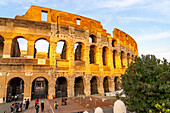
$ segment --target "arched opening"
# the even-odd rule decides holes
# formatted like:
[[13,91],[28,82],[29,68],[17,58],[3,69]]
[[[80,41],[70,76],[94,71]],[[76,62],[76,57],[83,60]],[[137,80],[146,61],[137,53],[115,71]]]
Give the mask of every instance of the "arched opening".
[[122,68],[125,68],[125,54],[122,50],[121,52],[121,64]]
[[103,61],[103,65],[106,66],[108,65],[109,53],[109,49],[107,47],[103,47],[102,54]]
[[50,50],[48,41],[47,41],[44,39],[39,39],[35,41],[34,54],[34,58],[45,59],[49,58],[49,52]]
[[67,46],[68,46],[66,42],[67,41],[62,40],[57,42],[56,53],[56,59],[67,59],[67,55],[68,57],[67,52]]
[[9,102],[15,100],[14,97],[17,96],[17,100],[23,100],[24,92],[24,83],[23,79],[19,78],[20,77],[16,77],[12,79],[8,82],[7,87],[7,97],[6,98],[7,102]]
[[108,77],[105,77],[103,81],[104,92],[107,93],[105,92],[109,92],[109,86]]
[[95,77],[93,77],[90,82],[91,84],[91,95],[96,94],[98,94],[97,83],[97,78]]
[[84,94],[84,88],[83,79],[81,77],[77,77],[75,80],[74,90],[75,94],[74,92],[75,96],[82,95]]
[[11,57],[25,57],[26,59],[27,53],[26,55],[27,51],[27,40],[20,36],[17,37],[12,40],[11,49]]
[[118,54],[116,50],[114,50],[113,53],[113,64],[114,68],[116,68],[118,64],[116,63],[118,62],[116,62],[118,58]]
[[4,44],[4,39],[0,34],[0,58],[4,57],[3,56],[3,52]]
[[132,59],[132,63],[134,60],[134,55],[132,55],[132,58],[131,56]]
[[96,64],[96,51],[97,47],[95,45],[91,45],[90,48],[89,56],[90,60],[90,64]]
[[119,86],[121,86],[119,77],[115,77],[114,81],[115,85],[115,91],[117,91],[121,89],[121,87]]
[[59,77],[58,79],[57,77],[56,86],[56,98],[65,97],[67,97],[67,81],[65,77]]
[[130,63],[130,54],[128,52],[127,57],[127,64],[129,67]]
[[116,43],[117,44],[116,40],[112,40],[112,47],[116,47]]
[[84,53],[84,47],[83,43],[79,42],[77,42],[74,46],[74,48],[75,60],[82,61],[83,61]]
[[40,77],[36,78],[32,83],[32,86],[31,99],[37,99],[35,98],[39,99],[43,98],[47,98],[48,92],[48,82],[46,78],[42,77]]
[[97,39],[95,35],[90,35],[89,38],[89,42],[92,43],[96,43],[97,41]]

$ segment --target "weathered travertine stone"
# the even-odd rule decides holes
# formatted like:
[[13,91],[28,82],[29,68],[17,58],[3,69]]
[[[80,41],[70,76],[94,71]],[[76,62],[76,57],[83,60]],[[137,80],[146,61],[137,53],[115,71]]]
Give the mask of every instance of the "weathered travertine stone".
[[[0,104],[3,98],[7,99],[7,96],[19,94],[22,99],[27,98],[32,99],[36,91],[37,93],[41,88],[44,94],[43,97],[51,99],[59,93],[69,97],[77,96],[77,94],[83,94],[87,96],[91,95],[93,90],[95,90],[92,94],[100,93],[98,94],[103,95],[107,92],[113,92],[116,90],[120,90],[120,75],[125,72],[127,66],[138,54],[137,44],[133,38],[126,33],[116,28],[113,30],[113,37],[104,29],[100,22],[89,18],[69,13],[42,7],[35,6],[31,6],[25,15],[17,15],[14,19],[4,18],[0,18]],[[49,45],[48,52],[39,52],[35,47],[38,40],[46,40]],[[20,38],[26,39],[27,50],[22,51],[18,42],[16,41]],[[61,41],[63,42],[63,48],[61,53],[57,53],[57,43]],[[42,20],[41,17],[42,13],[47,13],[47,20]],[[62,78],[59,80],[65,80],[65,82],[57,81],[58,78]],[[95,80],[95,83],[91,81],[94,76]],[[39,78],[43,78],[45,80],[36,80]],[[76,24],[79,19],[80,25]],[[15,88],[11,86],[15,84]],[[76,50],[76,43],[78,45]],[[96,86],[93,89],[92,86]],[[76,81],[79,76],[80,78]],[[59,88],[63,87],[63,89]]]

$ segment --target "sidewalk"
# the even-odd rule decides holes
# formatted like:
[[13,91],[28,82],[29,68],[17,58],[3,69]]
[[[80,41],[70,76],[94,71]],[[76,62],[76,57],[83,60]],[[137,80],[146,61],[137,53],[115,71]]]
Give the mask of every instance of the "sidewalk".
[[[40,108],[39,109],[39,113],[52,113],[52,110],[51,112],[49,101],[46,99],[40,99],[39,102]],[[23,113],[35,113],[36,112],[35,107],[35,101],[33,100],[32,102],[31,100],[28,110],[27,110]],[[41,102],[44,101],[44,112],[41,112]]]

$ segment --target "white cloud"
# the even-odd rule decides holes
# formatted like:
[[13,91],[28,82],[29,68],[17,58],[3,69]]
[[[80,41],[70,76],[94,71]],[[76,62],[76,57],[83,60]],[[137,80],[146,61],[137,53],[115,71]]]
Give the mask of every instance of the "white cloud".
[[138,41],[148,41],[157,40],[161,39],[170,38],[170,31],[168,31],[164,32],[155,33],[151,34],[153,33],[139,35],[135,36]]

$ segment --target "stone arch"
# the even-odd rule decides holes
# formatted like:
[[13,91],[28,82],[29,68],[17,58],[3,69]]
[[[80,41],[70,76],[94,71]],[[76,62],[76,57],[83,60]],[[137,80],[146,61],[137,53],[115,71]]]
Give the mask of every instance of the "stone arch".
[[4,57],[3,56],[4,43],[4,39],[0,34],[0,58]]
[[117,42],[114,38],[112,41],[112,47],[116,47],[117,46]]
[[15,99],[11,97],[17,96],[17,100],[23,100],[24,86],[25,83],[23,79],[19,77],[14,77],[10,79],[7,84],[7,93],[6,98],[7,102],[10,102],[11,101]]
[[106,66],[108,66],[109,60],[109,51],[108,47],[105,46],[104,48],[103,46],[102,53],[103,65]]
[[118,53],[115,49],[113,52],[113,64],[114,68],[117,68],[118,66],[118,61],[117,63],[118,59]]
[[84,61],[84,57],[85,53],[84,54],[85,50],[85,45],[81,42],[76,42],[74,46],[74,55],[75,53],[74,57],[75,55],[75,60],[82,61]]
[[120,55],[121,63],[122,68],[125,68],[125,55],[124,51],[121,51],[121,57]]
[[57,42],[56,53],[56,59],[63,59],[67,60],[68,58],[68,50],[69,46],[67,41],[65,40],[60,40]]
[[48,92],[48,83],[49,83],[47,79],[44,77],[40,76],[36,78],[35,78],[32,83],[31,100],[32,99],[36,99],[37,98],[38,99],[43,98],[47,98]]
[[90,81],[91,87],[91,95],[96,94],[100,93],[98,91],[98,89],[99,81],[97,77],[95,76],[93,76]]
[[[34,42],[34,58],[46,59],[46,58],[49,58],[49,54],[50,54],[49,52],[50,52],[50,43],[49,43],[49,40],[46,39],[46,38],[38,38],[37,40],[35,40],[35,42]],[[38,41],[45,41],[45,43],[48,43],[48,44],[44,44],[42,45],[42,42],[41,45],[39,45],[40,47],[38,48],[38,51],[37,49],[36,46],[38,46],[38,45],[36,45]],[[44,50],[45,49],[44,46],[47,46],[48,49],[47,49],[47,51]],[[42,47],[43,46],[43,47]],[[43,49],[42,49],[43,48]]]
[[92,43],[96,43],[97,41],[97,37],[94,35],[90,35],[89,38],[89,42]]
[[109,92],[111,91],[109,90],[110,84],[110,79],[107,75],[105,78],[104,76],[103,83],[104,93]]
[[84,95],[84,81],[83,77],[80,76],[75,78],[74,87],[74,95],[76,96],[80,95]]
[[127,53],[127,64],[129,67],[131,59],[130,57],[130,53]]
[[93,45],[90,46],[89,56],[90,64],[96,64],[97,56],[96,57],[97,51],[97,46]]
[[134,59],[134,55],[133,54],[131,58],[133,59],[131,59],[133,63]]
[[[27,46],[25,52],[22,52],[20,46],[21,46],[21,43],[20,43],[19,39],[23,39],[23,40],[22,42],[21,40],[22,44],[24,45],[27,45],[27,43],[28,42],[27,40],[25,37],[21,36],[16,36],[16,37],[12,39],[11,48],[11,57],[21,57],[21,55],[22,53],[26,53],[27,50]],[[27,42],[25,42],[25,44],[23,44],[24,43],[23,41],[26,41],[27,41]],[[24,55],[26,58],[26,54]]]
[[66,77],[58,77],[56,81],[55,91],[56,89],[55,94],[56,98],[65,97],[67,97],[67,89],[68,81]]
[[117,91],[121,89],[121,86],[120,77],[116,76],[114,80],[115,86],[115,91]]

